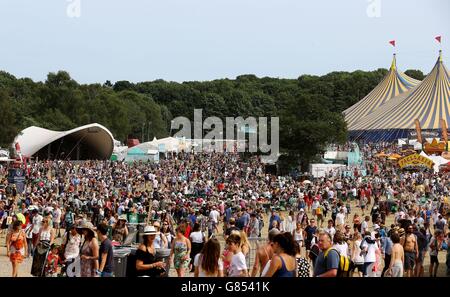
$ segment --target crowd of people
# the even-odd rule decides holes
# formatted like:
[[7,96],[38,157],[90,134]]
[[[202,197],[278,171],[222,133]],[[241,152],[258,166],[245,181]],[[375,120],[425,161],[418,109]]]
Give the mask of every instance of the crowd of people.
[[[325,177],[306,180],[268,174],[257,156],[247,157],[234,153],[179,153],[155,163],[104,161],[41,161],[28,163],[25,191],[20,194],[7,180],[7,167],[0,167],[0,212],[1,228],[6,237],[6,253],[12,265],[12,276],[18,276],[19,267],[25,258],[33,257],[31,274],[35,276],[71,275],[73,263],[79,263],[79,276],[90,277],[98,276],[109,277],[114,275],[114,247],[125,245],[136,224],[129,222],[136,217],[143,226],[141,240],[136,250],[136,275],[154,277],[168,275],[169,265],[173,264],[178,277],[192,274],[197,277],[222,276],[334,277],[339,276],[437,276],[439,264],[439,255],[447,250],[446,274],[450,275],[449,240],[448,232],[450,175],[419,170],[402,171],[392,162],[374,157],[381,148],[367,144],[361,148],[364,161],[365,177],[355,169],[353,176],[344,176],[331,172]],[[168,262],[158,256],[158,250],[168,250]],[[429,271],[425,274],[423,264],[426,257],[430,258]],[[384,145],[382,149],[395,151],[396,147]]]

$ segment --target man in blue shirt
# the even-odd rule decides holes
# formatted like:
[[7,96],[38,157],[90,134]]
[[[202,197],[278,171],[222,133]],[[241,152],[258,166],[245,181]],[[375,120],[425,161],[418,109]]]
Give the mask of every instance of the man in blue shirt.
[[195,214],[195,210],[193,209],[192,208],[191,212],[188,217],[189,221],[191,221],[191,225],[194,226],[196,222],[196,218],[197,219]]
[[276,211],[273,208],[271,216],[269,220],[269,232],[272,228],[273,222],[276,221],[278,222],[278,227],[281,223],[281,220],[279,216],[278,216]]
[[231,218],[232,214],[232,209],[230,205],[227,205],[227,208],[225,210],[225,224],[228,224]]
[[[316,260],[314,268],[314,277],[336,277],[338,271],[340,259],[340,255],[336,250],[331,248],[332,246],[332,240],[330,234],[324,232],[319,235],[319,240],[318,242],[320,250],[321,250]],[[325,252],[327,254],[325,257]]]

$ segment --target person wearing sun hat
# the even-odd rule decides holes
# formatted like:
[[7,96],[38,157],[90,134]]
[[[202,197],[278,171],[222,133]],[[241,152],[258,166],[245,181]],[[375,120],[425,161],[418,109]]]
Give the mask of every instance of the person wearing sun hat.
[[162,261],[157,261],[156,254],[156,249],[154,245],[154,241],[158,232],[154,226],[147,226],[144,228],[143,239],[143,243],[140,244],[136,252],[136,268],[138,276],[157,277],[165,273],[165,263]]
[[89,222],[81,221],[77,226],[77,230],[83,235],[84,241],[81,247],[80,252],[81,277],[94,277],[97,275],[97,271],[99,267],[99,246],[97,238],[95,236],[96,231],[93,225]]
[[113,225],[112,230],[112,237],[114,241],[119,241],[117,242],[123,243],[127,237],[129,232],[127,225],[126,227],[127,219],[127,214],[123,214],[119,216],[117,223]]
[[15,215],[18,221],[20,221],[23,226],[26,222],[25,216],[21,213],[16,213]]

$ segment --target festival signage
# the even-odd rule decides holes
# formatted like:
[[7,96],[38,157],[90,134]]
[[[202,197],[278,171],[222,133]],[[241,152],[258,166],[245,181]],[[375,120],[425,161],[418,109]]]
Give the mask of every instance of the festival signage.
[[8,183],[13,184],[15,184],[17,189],[18,193],[23,193],[25,189],[25,171],[21,168],[10,168],[9,170],[8,179]]
[[433,161],[425,157],[418,154],[412,154],[405,157],[404,157],[398,161],[400,168],[417,167],[425,167],[431,169],[433,168]]
[[[421,131],[421,134],[423,138],[433,138],[438,137],[440,136],[438,131]],[[410,131],[409,134],[409,139],[417,139],[418,137],[417,131]]]

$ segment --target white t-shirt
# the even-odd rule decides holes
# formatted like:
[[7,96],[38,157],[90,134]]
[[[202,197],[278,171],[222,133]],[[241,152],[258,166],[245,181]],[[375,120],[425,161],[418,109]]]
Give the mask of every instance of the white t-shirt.
[[354,250],[355,248],[354,255],[355,255],[353,259],[351,259],[354,263],[359,264],[363,264],[364,262],[364,258],[365,257],[361,256],[361,251],[360,247],[361,243],[361,240],[356,240]]
[[[194,259],[194,266],[197,267],[198,267],[199,273],[199,277],[216,277],[216,275],[210,275],[206,274],[203,270],[201,266],[200,255],[201,255],[200,253],[196,255]],[[219,272],[221,269],[223,272],[223,263],[222,259],[219,258],[218,263],[218,268]]]
[[364,240],[362,247],[365,248],[367,247],[367,252],[364,258],[364,262],[367,263],[372,263],[376,262],[376,251],[378,248],[378,243],[376,242],[373,244],[368,244],[367,241]]
[[53,222],[56,223],[60,223],[61,219],[61,213],[62,213],[60,209],[58,208],[54,210],[53,215]]
[[[71,234],[65,233],[61,242],[65,244],[67,242],[67,244],[65,248],[64,257],[67,259],[73,259],[77,257],[78,257],[80,249],[81,237],[78,233],[74,236]],[[69,240],[67,241],[67,236],[69,236]]]
[[35,234],[39,233],[40,229],[42,225],[42,223],[43,217],[41,215],[37,214],[37,215],[33,217],[33,229],[32,233]]
[[363,221],[361,225],[361,234],[362,234],[366,233],[364,232],[368,230],[368,222],[364,221]]
[[216,223],[218,223],[220,217],[220,213],[216,210],[212,210],[209,215],[209,218],[213,220]]
[[196,231],[198,232],[193,232],[190,234],[190,238],[192,243],[202,243],[203,241],[203,235],[201,231]]
[[340,255],[347,257],[348,257],[348,244],[345,242],[344,242],[341,244],[336,243],[332,246],[338,251],[339,251]]
[[419,225],[420,226],[424,224],[424,219],[421,217],[420,216],[417,220],[417,222]]
[[239,277],[241,273],[242,270],[247,270],[247,266],[245,257],[243,253],[241,252],[240,252],[236,254],[232,256],[232,257],[229,269],[229,276],[234,277]]
[[344,225],[345,223],[345,214],[343,213],[338,213],[336,216],[336,225]]
[[439,219],[438,220],[439,213],[437,212],[435,213],[434,211],[431,216],[433,220],[434,225]]
[[329,227],[325,228],[325,231],[330,234],[331,238],[333,239],[336,232],[336,231],[334,227],[328,228]]
[[320,204],[318,200],[315,200],[312,204],[311,208],[314,210],[318,208]]

